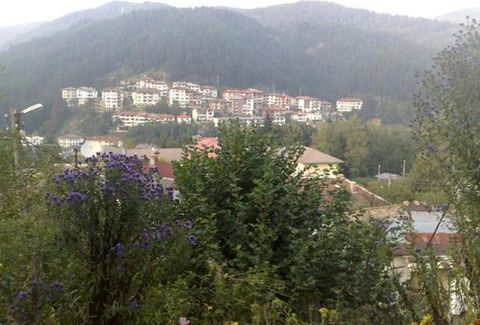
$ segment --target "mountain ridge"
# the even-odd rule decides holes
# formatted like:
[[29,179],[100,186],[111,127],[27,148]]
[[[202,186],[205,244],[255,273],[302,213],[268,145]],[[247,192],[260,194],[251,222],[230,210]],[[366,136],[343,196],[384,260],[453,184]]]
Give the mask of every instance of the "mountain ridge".
[[[431,57],[448,43],[453,24],[439,23],[405,17],[396,17],[321,3],[313,10],[305,7],[312,6],[312,2],[302,2],[271,10],[263,8],[249,11],[213,8],[184,8],[164,7],[154,10],[135,10],[120,16],[77,24],[45,37],[14,45],[0,54],[0,65],[6,65],[6,71],[0,75],[0,88],[10,96],[0,102],[0,110],[4,111],[9,107],[27,105],[32,101],[42,101],[46,108],[36,127],[50,118],[55,110],[61,109],[63,104],[59,99],[59,89],[69,86],[94,86],[100,88],[120,70],[123,76],[136,75],[152,70],[164,71],[172,80],[179,79],[215,84],[216,76],[220,77],[222,87],[241,87],[254,86],[268,88],[274,83],[277,90],[286,91],[295,96],[301,88],[303,93],[333,101],[335,98],[352,95],[373,98],[381,97],[408,102],[414,89],[414,73],[429,66]],[[411,37],[421,33],[428,41],[422,42]],[[352,25],[344,19],[345,15],[352,16]],[[301,11],[310,13],[300,18],[296,17]],[[406,30],[393,30],[396,23]],[[275,25],[275,16],[284,23]],[[335,9],[340,7],[336,20]],[[284,15],[290,10],[292,16]]]
[[49,36],[67,29],[78,24],[113,18],[135,10],[150,10],[167,8],[171,6],[162,3],[150,2],[136,3],[125,1],[113,1],[97,7],[73,12],[50,21],[39,24],[38,23],[25,31],[6,41],[0,37],[0,51],[5,49],[12,45],[28,41],[34,38]]

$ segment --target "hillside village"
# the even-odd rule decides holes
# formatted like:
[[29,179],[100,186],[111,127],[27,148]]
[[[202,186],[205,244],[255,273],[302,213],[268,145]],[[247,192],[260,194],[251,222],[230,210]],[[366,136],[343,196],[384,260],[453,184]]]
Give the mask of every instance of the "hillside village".
[[[252,88],[242,89],[225,88],[220,95],[216,87],[185,81],[176,81],[169,83],[145,77],[120,81],[118,87],[99,91],[90,87],[62,88],[62,97],[70,107],[87,106],[94,107],[100,110],[112,112],[113,118],[117,123],[119,131],[150,122],[169,123],[167,122],[193,123],[213,122],[217,127],[220,123],[233,117],[238,118],[243,124],[261,123],[269,115],[273,124],[282,125],[291,120],[304,123],[314,123],[320,121],[335,120],[343,113],[361,110],[363,105],[362,98],[341,98],[337,100],[336,105],[324,100],[309,96],[299,96],[295,97],[285,93],[273,92],[268,92]],[[162,114],[145,112],[147,108],[161,103],[184,110],[181,114]]]

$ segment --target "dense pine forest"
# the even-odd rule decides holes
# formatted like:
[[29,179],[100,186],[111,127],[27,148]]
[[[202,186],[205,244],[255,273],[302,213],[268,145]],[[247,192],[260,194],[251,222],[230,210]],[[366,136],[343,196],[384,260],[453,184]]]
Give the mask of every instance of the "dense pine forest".
[[414,87],[414,73],[429,66],[431,57],[439,48],[447,43],[454,25],[427,20],[377,14],[363,10],[349,9],[334,4],[301,2],[296,4],[246,11],[236,11],[214,8],[179,9],[168,7],[155,10],[136,10],[119,16],[105,15],[106,19],[87,19],[68,27],[50,26],[60,30],[56,33],[13,46],[0,54],[0,65],[7,67],[0,77],[0,88],[8,95],[0,104],[1,111],[9,107],[27,105],[34,101],[42,101],[47,108],[29,123],[34,128],[39,128],[63,108],[63,104],[59,99],[59,91],[62,87],[88,85],[99,87],[110,86],[120,79],[153,70],[165,72],[169,80],[188,80],[215,85],[218,76],[221,87],[255,87],[285,91],[293,95],[306,94],[332,101],[341,96],[359,95],[365,99],[368,112],[383,116],[395,122],[405,122],[412,118],[409,103]]

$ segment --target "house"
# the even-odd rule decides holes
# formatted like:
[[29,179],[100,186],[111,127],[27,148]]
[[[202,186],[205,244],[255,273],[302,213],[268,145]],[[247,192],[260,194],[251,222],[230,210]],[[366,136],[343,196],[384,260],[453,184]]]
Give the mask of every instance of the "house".
[[321,101],[318,99],[314,97],[308,96],[298,96],[297,98],[296,96],[297,103],[297,107],[300,111],[307,112],[315,111],[320,109]]
[[201,86],[195,83],[183,81],[176,81],[172,83],[172,88],[183,88],[194,91],[200,93],[201,91]]
[[296,112],[291,114],[291,120],[294,121],[302,123],[304,123],[308,121],[307,116],[307,114],[302,112]]
[[217,89],[214,87],[205,85],[200,87],[200,91],[198,91],[202,94],[202,98],[207,99],[212,99],[217,98],[218,92],[217,94]]
[[306,177],[317,176],[326,176],[331,178],[335,178],[340,169],[340,164],[344,162],[337,158],[332,156],[310,147],[306,147],[302,155],[299,159],[297,169],[299,171],[303,171]]
[[396,180],[402,177],[402,176],[397,174],[385,172],[383,173],[381,173],[374,176],[377,180],[386,181]]
[[123,145],[123,141],[118,137],[110,135],[104,135],[100,136],[97,136],[85,137],[84,142],[86,144],[91,144],[97,146],[97,147],[102,146],[122,147]]
[[[417,285],[417,278],[416,271],[417,267],[416,254],[422,251],[428,246],[432,248],[437,260],[437,266],[442,280],[446,288],[454,284],[448,280],[452,265],[449,250],[451,243],[458,235],[453,224],[454,215],[444,206],[436,206],[414,201],[401,204],[366,209],[363,218],[372,222],[383,224],[390,232],[394,232],[399,238],[393,261],[393,271],[398,277],[401,283],[405,284],[410,288],[415,289]],[[461,296],[452,292],[450,304],[450,312],[453,317],[459,315],[463,309]]]
[[196,104],[201,101],[201,95],[200,93],[189,88],[183,87],[173,86],[169,91],[169,105],[172,105],[177,102],[180,107],[185,108]]
[[244,115],[244,111],[246,103],[246,96],[240,95],[231,95],[225,100],[229,103],[228,104],[229,113],[236,115]]
[[79,147],[85,142],[85,138],[82,136],[75,134],[64,134],[66,135],[59,136],[57,139],[59,146],[65,149],[69,149],[77,147]]
[[215,126],[216,127],[217,127],[221,124],[226,123],[233,120],[238,120],[240,124],[245,125],[255,125],[262,126],[264,122],[264,117],[253,115],[255,116],[248,116],[228,117],[217,117],[213,118],[213,122]]
[[204,108],[197,108],[197,107],[192,110],[192,119],[195,123],[199,123],[213,121],[214,119],[214,112],[215,111]]
[[75,95],[78,102],[78,105],[86,105],[90,100],[94,100],[98,97],[98,93],[96,89],[89,87],[81,87],[76,89],[76,95]]
[[227,100],[231,98],[232,97],[236,97],[238,96],[246,98],[255,98],[259,99],[263,101],[263,92],[259,90],[252,88],[244,89],[228,88],[230,89],[225,89],[223,92],[223,98]]
[[66,101],[69,106],[75,105],[77,103],[76,96],[76,88],[71,87],[67,87],[62,89],[62,98]]
[[115,110],[123,107],[123,92],[119,90],[110,89],[106,89],[102,91],[102,102],[106,109],[111,110]]
[[192,118],[187,114],[184,112],[176,117],[178,123],[181,124],[181,123],[190,124],[192,122]]
[[140,112],[124,111],[111,116],[113,117],[111,118],[120,122],[122,126],[127,127],[131,127],[153,122],[162,123],[175,122],[175,116],[170,114],[160,114]]
[[[286,105],[287,99],[289,96],[284,93],[265,93],[263,97],[263,104],[267,106],[280,106],[285,107]],[[288,101],[291,103],[291,100]],[[288,109],[290,108],[289,106]]]
[[155,90],[159,93],[160,97],[167,97],[169,88],[168,86],[169,85],[164,82],[155,80],[151,78],[140,78],[135,81],[135,88],[138,90],[147,90],[145,89]]
[[133,105],[142,107],[154,105],[161,101],[162,97],[160,92],[158,90],[154,89],[140,89],[142,90],[137,90],[132,92],[131,95]]
[[207,99],[207,100],[206,104],[209,110],[220,112],[224,112],[227,111],[228,104],[229,104],[227,100],[221,99],[213,98],[215,99]]
[[284,117],[287,111],[287,109],[282,106],[278,106],[276,105],[274,106],[266,106],[261,109],[262,115],[264,117],[269,116],[272,117],[270,118],[283,116]]
[[342,98],[337,100],[336,106],[337,112],[350,112],[356,110],[361,110],[363,106],[363,101],[361,98],[355,97],[351,97],[353,98]]
[[27,141],[23,141],[22,144],[25,146],[31,145],[38,146],[44,143],[44,137],[43,137],[36,135],[30,135],[32,136],[25,135],[24,138]]
[[322,112],[317,110],[318,111],[310,111],[307,113],[306,114],[306,119],[309,121],[315,122],[318,121],[323,121],[328,119],[328,114]]

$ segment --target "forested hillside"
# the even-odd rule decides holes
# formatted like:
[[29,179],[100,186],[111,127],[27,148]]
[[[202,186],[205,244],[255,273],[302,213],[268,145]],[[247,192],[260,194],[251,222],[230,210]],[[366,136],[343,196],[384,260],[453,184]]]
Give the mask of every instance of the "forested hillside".
[[79,11],[71,13],[46,23],[36,23],[18,26],[13,26],[7,29],[8,35],[3,35],[0,28],[0,50],[8,49],[8,46],[28,41],[34,38],[50,36],[58,32],[64,31],[73,26],[88,24],[92,22],[116,17],[137,10],[150,10],[168,7],[164,4],[147,2],[143,3],[133,3],[122,1],[114,1],[98,7]]
[[[365,109],[373,111],[389,110],[389,107],[380,107],[381,98],[388,98],[405,103],[410,100],[414,85],[414,72],[429,66],[430,58],[435,52],[439,43],[446,44],[453,25],[425,20],[376,14],[363,10],[347,9],[331,3],[302,3],[249,11],[234,11],[214,8],[180,9],[166,7],[161,9],[136,11],[114,18],[97,20],[75,25],[49,36],[17,45],[0,54],[0,65],[7,67],[0,77],[0,88],[9,96],[0,101],[0,110],[5,111],[8,107],[28,105],[33,102],[43,102],[46,109],[29,124],[37,129],[57,110],[63,108],[59,96],[61,87],[90,85],[100,88],[114,82],[114,77],[127,77],[151,70],[164,71],[170,80],[181,79],[214,84],[218,75],[221,87],[255,87],[285,91],[293,95],[306,94],[333,101],[338,97],[356,95],[371,99]],[[406,103],[400,118],[405,121],[408,112]]]

